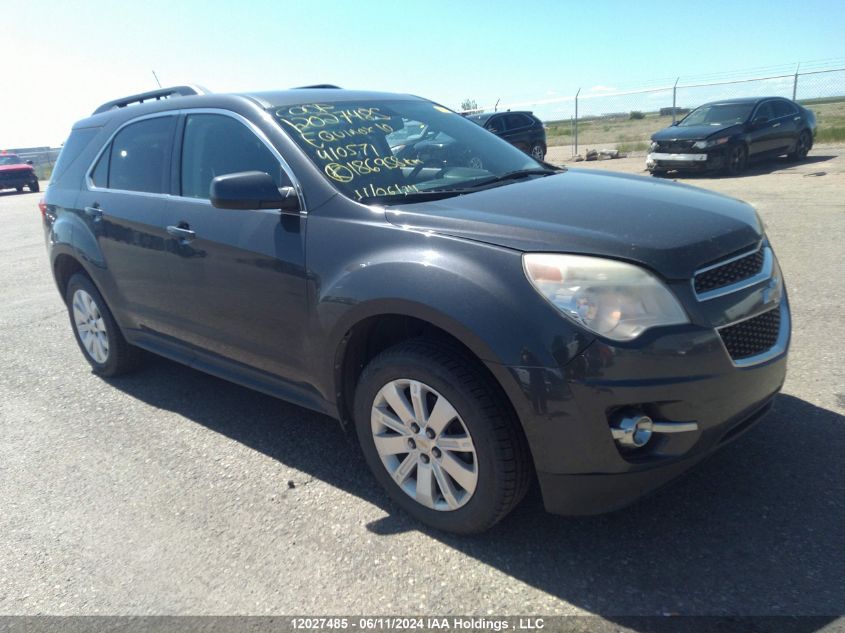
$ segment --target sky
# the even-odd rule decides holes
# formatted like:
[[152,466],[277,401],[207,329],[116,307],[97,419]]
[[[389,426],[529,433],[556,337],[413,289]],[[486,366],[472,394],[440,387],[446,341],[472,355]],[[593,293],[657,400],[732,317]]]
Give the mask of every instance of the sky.
[[[845,68],[845,0],[747,0],[667,3],[647,1],[491,0],[357,0],[351,1],[217,0],[40,0],[34,1],[0,0],[5,18],[0,31],[5,71],[0,87],[0,148],[62,144],[73,123],[107,100],[156,88],[153,69],[164,86],[196,83],[216,92],[267,90],[330,82],[344,87],[418,94],[457,109],[465,98],[475,99],[480,106],[561,99],[581,88],[583,94],[622,91],[645,86],[671,85],[676,78],[730,77],[791,72],[797,62]],[[26,12],[18,19],[8,19],[18,9]]]

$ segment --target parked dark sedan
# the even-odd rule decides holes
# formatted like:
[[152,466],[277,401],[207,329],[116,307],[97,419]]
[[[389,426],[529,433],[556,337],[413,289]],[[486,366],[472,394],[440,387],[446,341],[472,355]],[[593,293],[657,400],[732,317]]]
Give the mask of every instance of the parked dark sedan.
[[467,116],[467,118],[506,140],[510,143],[538,160],[544,160],[547,148],[544,124],[532,112],[524,111],[509,111],[496,113],[485,113]]
[[812,111],[786,98],[768,97],[735,99],[709,103],[695,109],[679,122],[652,135],[652,142],[647,159],[647,168],[654,175],[676,170],[719,171],[735,176],[743,172],[749,161],[787,155],[794,160],[803,160],[812,147],[816,131],[816,119]]

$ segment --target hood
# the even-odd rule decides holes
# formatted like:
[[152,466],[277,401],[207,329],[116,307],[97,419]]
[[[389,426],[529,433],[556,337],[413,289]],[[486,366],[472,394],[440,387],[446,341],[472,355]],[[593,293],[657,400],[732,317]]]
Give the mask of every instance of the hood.
[[33,167],[27,164],[14,164],[10,165],[0,165],[0,171],[16,171],[29,170],[33,170]]
[[755,210],[748,204],[725,196],[688,186],[644,177],[589,170],[569,170],[560,174],[528,180],[442,200],[390,207],[385,210],[387,221],[406,228],[436,232],[527,252],[556,252],[604,256],[637,262],[656,271],[668,279],[688,279],[701,266],[755,245],[763,236]]
[[654,141],[693,140],[702,140],[715,135],[727,135],[739,132],[742,128],[742,124],[734,124],[732,125],[711,125],[685,126],[673,126],[665,128],[653,134],[650,138]]

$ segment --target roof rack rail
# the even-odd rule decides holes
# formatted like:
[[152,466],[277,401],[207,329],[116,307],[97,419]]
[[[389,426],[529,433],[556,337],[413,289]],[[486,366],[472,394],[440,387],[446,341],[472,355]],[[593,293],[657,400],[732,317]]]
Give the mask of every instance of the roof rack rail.
[[98,114],[116,108],[122,108],[134,103],[141,103],[151,100],[159,100],[175,96],[186,96],[208,94],[209,91],[199,86],[193,85],[182,85],[131,95],[107,102],[99,106],[92,114]]
[[343,89],[338,86],[331,84],[314,84],[316,85],[299,86],[292,89]]

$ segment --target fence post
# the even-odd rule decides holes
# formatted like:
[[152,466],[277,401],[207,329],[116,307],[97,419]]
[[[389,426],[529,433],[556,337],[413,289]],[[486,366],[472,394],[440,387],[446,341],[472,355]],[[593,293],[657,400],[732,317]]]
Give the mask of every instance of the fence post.
[[676,122],[676,97],[677,85],[680,77],[678,77],[673,87],[672,115],[672,124],[674,125]]
[[578,151],[578,98],[581,89],[579,88],[575,96],[575,106],[574,129],[574,155],[577,155]]
[[797,92],[797,87],[798,79],[799,75],[800,63],[799,63],[795,71],[793,87],[792,100],[794,101],[796,100]]

